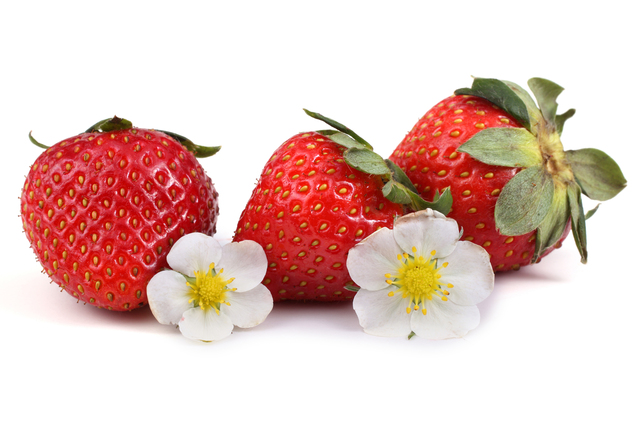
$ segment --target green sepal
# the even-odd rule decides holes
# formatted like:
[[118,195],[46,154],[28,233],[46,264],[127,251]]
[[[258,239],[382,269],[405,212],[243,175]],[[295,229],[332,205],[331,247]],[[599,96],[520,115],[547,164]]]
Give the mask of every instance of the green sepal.
[[174,139],[182,145],[189,151],[193,153],[195,157],[200,158],[204,158],[212,156],[218,152],[221,148],[221,146],[207,147],[194,144],[192,141],[185,137],[175,133],[163,130],[158,130],[158,131],[166,134]]
[[538,124],[543,121],[542,114],[538,107],[536,103],[528,92],[520,86],[515,83],[506,80],[502,80],[524,103],[526,107],[529,116],[530,124],[530,130],[536,137],[537,135]]
[[557,115],[555,119],[556,130],[559,135],[563,135],[562,134],[566,120],[567,120],[575,115],[576,110],[574,109],[569,109],[564,113],[560,115]]
[[318,113],[312,112],[304,108],[305,113],[311,117],[317,119],[346,134],[350,136],[357,141],[364,145],[373,151],[373,147],[366,141],[346,126],[336,121],[326,117]]
[[408,340],[410,340],[417,335],[416,334],[416,333],[412,331],[411,332],[407,337]]
[[537,138],[527,130],[523,128],[490,128],[481,131],[475,135],[459,147],[458,151],[467,153],[477,160],[486,164],[510,167],[529,167],[542,164],[542,156]]
[[391,173],[387,165],[380,155],[366,148],[350,148],[343,153],[343,156],[346,162],[352,167],[362,172],[375,175],[387,175]]
[[599,150],[591,148],[565,151],[568,160],[574,175],[584,194],[593,200],[604,201],[611,199],[626,187],[627,181],[617,163],[609,156],[605,153]]
[[547,123],[556,124],[556,116],[558,104],[557,104],[556,100],[562,92],[564,88],[549,80],[541,78],[532,78],[527,82],[536,99],[543,116]]
[[502,109],[509,114],[528,130],[532,131],[531,119],[529,115],[527,106],[518,94],[504,82],[496,79],[475,78],[471,88],[463,88],[455,91],[455,95],[469,95],[481,97],[491,102]]
[[29,139],[32,143],[40,148],[45,149],[49,149],[50,147],[40,143],[32,136],[32,131],[30,131],[29,134]]
[[585,216],[581,199],[581,190],[579,186],[575,184],[571,184],[568,188],[567,192],[568,202],[570,206],[571,214],[571,226],[575,242],[581,256],[581,262],[586,265],[587,261],[586,217]]
[[453,199],[449,188],[444,189],[442,194],[436,192],[433,202],[427,202],[419,195],[417,190],[405,173],[394,163],[390,160],[384,159],[378,154],[374,152],[371,145],[345,126],[318,113],[311,112],[305,109],[305,113],[313,118],[318,119],[334,127],[337,131],[329,130],[319,131],[335,143],[347,149],[342,154],[345,161],[349,166],[364,173],[381,176],[386,182],[382,189],[383,195],[391,202],[407,206],[414,211],[430,208],[446,215],[450,212],[453,203]]
[[114,116],[115,117],[103,120],[96,123],[85,131],[84,133],[105,132],[109,132],[129,129],[133,127],[132,123],[128,120]]
[[[351,137],[344,133],[337,131],[332,131],[325,131],[325,135],[330,139],[337,144],[342,146],[348,149],[352,148],[369,149],[365,145],[355,140]],[[329,132],[334,132],[327,134]]]
[[358,292],[360,289],[361,288],[355,285],[353,285],[349,284],[344,286],[344,289],[349,290],[347,291]]
[[570,208],[567,199],[566,189],[556,186],[554,189],[551,206],[547,214],[537,229],[535,251],[532,261],[535,263],[542,254],[549,248],[553,247],[561,238],[570,219]]
[[601,204],[599,203],[592,209],[588,211],[585,215],[585,220],[587,220],[591,218],[597,211],[599,208]]
[[534,230],[538,227],[550,210],[553,201],[554,187],[553,179],[542,166],[533,166],[519,172],[505,185],[496,203],[495,214],[496,226],[503,235],[517,236],[525,234]]
[[417,190],[404,172],[392,161],[387,159],[386,162],[391,172],[389,180],[382,189],[383,195],[392,202],[407,205],[414,211],[424,210],[428,208],[439,212],[446,215],[452,210],[453,198],[450,190],[447,186],[442,193],[436,192],[433,201],[429,202],[425,200],[418,194]]

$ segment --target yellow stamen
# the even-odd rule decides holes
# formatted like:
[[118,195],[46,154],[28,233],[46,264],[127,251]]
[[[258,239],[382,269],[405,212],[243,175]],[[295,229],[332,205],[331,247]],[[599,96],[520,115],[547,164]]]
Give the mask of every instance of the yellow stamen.
[[194,271],[195,280],[191,279],[186,283],[189,288],[189,302],[204,310],[214,309],[219,316],[220,312],[220,304],[230,305],[226,299],[225,294],[229,291],[236,291],[236,288],[229,288],[228,285],[236,279],[232,278],[225,280],[223,276],[224,269],[221,268],[219,272],[215,272],[215,263],[210,263],[208,271]]

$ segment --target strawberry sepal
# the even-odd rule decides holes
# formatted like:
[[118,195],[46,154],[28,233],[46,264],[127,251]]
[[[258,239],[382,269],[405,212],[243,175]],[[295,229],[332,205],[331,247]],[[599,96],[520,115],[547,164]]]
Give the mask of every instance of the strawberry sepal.
[[305,113],[310,116],[332,126],[335,130],[324,130],[319,132],[346,149],[343,153],[343,158],[347,164],[357,170],[368,174],[381,176],[386,183],[382,189],[383,195],[390,201],[397,204],[401,204],[413,211],[423,210],[430,208],[446,215],[451,211],[453,200],[448,188],[444,190],[442,194],[437,193],[433,202],[427,202],[419,194],[417,190],[403,171],[391,161],[383,159],[380,155],[374,152],[371,145],[346,126],[320,114],[304,109]]

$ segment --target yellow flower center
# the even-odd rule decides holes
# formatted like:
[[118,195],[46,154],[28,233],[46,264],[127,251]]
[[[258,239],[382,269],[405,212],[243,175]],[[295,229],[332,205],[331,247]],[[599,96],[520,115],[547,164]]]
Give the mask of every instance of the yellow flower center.
[[[448,267],[447,261],[438,267],[437,261],[434,257],[436,253],[435,250],[431,252],[428,260],[421,256],[416,256],[417,249],[413,246],[412,251],[412,255],[405,253],[397,255],[402,264],[395,275],[389,274],[386,275],[387,283],[398,288],[404,298],[410,297],[410,304],[407,308],[407,313],[420,310],[425,316],[427,312],[425,304],[425,300],[431,300],[435,297],[439,298],[443,301],[448,301],[447,297],[450,293],[447,289],[454,288],[452,284],[446,284],[440,281],[442,277],[439,273],[440,269]],[[391,297],[395,295],[397,291],[392,291],[387,294]]]
[[227,287],[235,278],[225,280],[223,276],[223,269],[216,273],[214,263],[212,263],[207,271],[194,271],[195,279],[189,279],[186,284],[190,287],[189,294],[190,298],[189,303],[194,303],[194,306],[199,306],[202,310],[214,309],[219,316],[220,312],[220,305],[224,303],[230,307],[230,303],[226,300],[225,296],[228,291],[234,291],[237,289]]

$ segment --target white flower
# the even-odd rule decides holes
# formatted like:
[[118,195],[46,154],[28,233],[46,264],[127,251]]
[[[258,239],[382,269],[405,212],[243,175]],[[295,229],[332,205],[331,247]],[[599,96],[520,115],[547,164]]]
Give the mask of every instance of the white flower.
[[348,255],[347,266],[350,276],[361,288],[354,297],[353,305],[361,325],[367,333],[380,336],[408,336],[415,335],[431,339],[444,339],[463,336],[479,324],[479,310],[475,305],[490,295],[494,285],[494,276],[487,252],[476,244],[466,241],[459,241],[460,235],[457,222],[437,212],[428,209],[397,218],[393,229],[381,228],[351,249]]
[[173,269],[160,272],[151,279],[147,287],[148,300],[152,313],[161,324],[177,324],[182,334],[188,338],[205,341],[213,341],[222,339],[230,335],[234,326],[249,328],[262,323],[273,308],[273,298],[266,287],[260,284],[266,273],[267,267],[266,255],[260,245],[249,240],[222,246],[212,237],[199,233],[192,233],[184,236],[177,241],[167,256],[168,265]]

